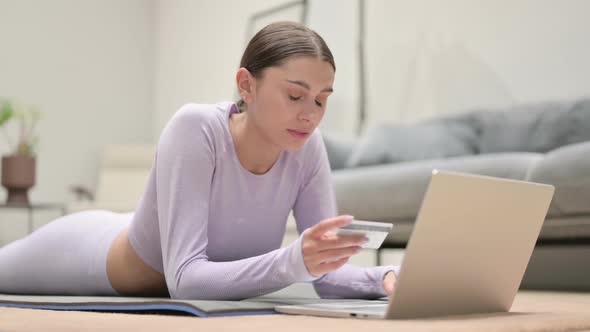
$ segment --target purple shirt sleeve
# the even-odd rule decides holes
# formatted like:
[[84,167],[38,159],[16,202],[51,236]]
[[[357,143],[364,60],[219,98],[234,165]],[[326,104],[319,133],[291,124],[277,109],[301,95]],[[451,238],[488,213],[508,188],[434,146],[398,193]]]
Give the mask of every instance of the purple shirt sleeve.
[[[210,261],[207,254],[209,202],[211,191],[211,182],[215,168],[214,133],[204,120],[199,118],[203,113],[186,111],[181,109],[174,116],[164,129],[158,144],[155,165],[155,174],[157,193],[156,199],[164,275],[172,298],[222,300],[243,299],[258,296],[278,290],[296,282],[304,282],[317,279],[309,274],[303,262],[301,251],[301,237],[289,246],[257,256],[233,261],[216,262]],[[318,214],[304,214],[306,220],[314,219]],[[311,206],[300,205],[304,209],[311,209]],[[369,280],[358,280],[365,283]],[[314,197],[309,196],[305,201]]]
[[[309,142],[313,147],[305,162],[309,165],[294,207],[294,213],[299,233],[303,233],[308,228],[313,226],[321,221],[338,215],[329,162],[323,141],[319,131],[316,131]],[[360,298],[369,299],[387,296],[383,286],[383,280],[386,273],[392,271],[397,274],[400,267],[396,266],[359,267],[350,264],[346,264],[337,270],[326,274],[312,282],[316,291],[322,298]]]

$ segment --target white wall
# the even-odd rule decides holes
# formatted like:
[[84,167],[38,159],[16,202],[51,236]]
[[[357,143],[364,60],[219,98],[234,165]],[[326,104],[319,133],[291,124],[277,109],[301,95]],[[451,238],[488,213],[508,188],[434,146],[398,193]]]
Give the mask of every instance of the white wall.
[[[279,1],[267,0],[247,1],[219,0],[214,2],[198,0],[163,0],[158,2],[158,16],[156,70],[156,112],[154,129],[156,138],[172,114],[185,102],[211,103],[235,99],[235,73],[247,41],[245,34],[248,17],[255,13],[290,1]],[[339,1],[311,1],[309,11],[309,26],[321,33],[333,52],[337,62],[335,92],[329,100],[329,111],[321,126],[328,131],[349,133],[354,132],[356,124],[356,113],[352,111],[358,104],[356,93],[358,68],[355,61],[356,55],[355,45],[350,42],[352,37],[356,38],[356,0],[341,0]],[[258,21],[253,32],[274,20],[299,20],[301,11],[297,7]],[[339,8],[334,14],[334,7]]]
[[336,64],[336,76],[334,84],[334,92],[329,98],[326,114],[319,128],[324,132],[340,136],[352,136],[356,134],[358,120],[359,98],[358,91],[359,87],[358,44],[358,0],[334,0],[318,1],[310,0],[308,25],[322,36],[332,51]]
[[516,103],[575,98],[590,95],[590,53],[588,14],[590,10],[590,2],[583,0],[558,1],[554,0],[507,0],[485,1],[457,0],[438,1],[418,0],[369,0],[368,5],[368,42],[370,85],[370,123],[385,121],[409,122],[439,114],[456,112],[475,107],[501,107]]
[[[156,39],[157,44],[155,74],[155,99],[154,136],[158,137],[161,130],[174,112],[182,105],[188,102],[209,103],[235,99],[235,74],[239,66],[240,59],[247,42],[245,35],[248,17],[253,13],[283,3],[278,1],[268,0],[235,1],[229,0],[205,1],[201,0],[160,0],[157,6],[158,17]],[[278,19],[296,20],[301,10],[296,8],[274,17]],[[268,20],[259,20],[256,26],[256,31],[271,22]]]
[[[0,97],[12,97],[27,103],[38,105],[44,117],[39,124],[40,146],[38,158],[37,183],[30,194],[33,200],[39,202],[61,202],[69,199],[68,188],[70,184],[79,183],[94,186],[101,147],[110,142],[127,143],[153,142],[153,103],[154,5],[152,1],[140,0],[105,0],[97,1],[59,0],[45,1],[23,0],[0,0]],[[0,210],[0,221],[7,227],[6,221],[22,217],[23,213],[8,214]],[[0,135],[0,155],[9,151]],[[5,199],[5,190],[0,190],[0,201]]]
[[[473,107],[503,107],[514,103],[579,97],[590,94],[590,47],[587,42],[590,26],[586,23],[590,2],[583,0],[558,1],[554,0],[510,0],[488,1],[453,0],[444,1],[422,0],[367,0],[366,25],[367,34],[368,126],[380,122],[410,122],[436,115],[461,111]],[[281,2],[269,1],[244,2],[227,0],[216,1],[159,1],[158,47],[155,130],[157,134],[170,115],[185,101],[212,102],[233,98],[234,74],[245,42],[243,34],[246,14]],[[358,70],[356,60],[357,0],[310,0],[309,25],[323,36],[334,53],[337,66],[335,92],[330,99],[328,112],[321,126],[324,132],[340,136],[354,136],[358,117]]]

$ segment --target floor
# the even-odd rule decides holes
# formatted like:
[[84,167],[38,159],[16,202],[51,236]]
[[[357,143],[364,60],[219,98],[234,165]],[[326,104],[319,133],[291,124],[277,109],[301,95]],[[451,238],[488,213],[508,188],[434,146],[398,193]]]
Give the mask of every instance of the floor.
[[307,330],[349,332],[367,331],[376,332],[406,331],[415,332],[430,331],[445,332],[500,331],[504,332],[521,331],[590,331],[590,294],[542,292],[519,292],[510,313],[459,316],[433,319],[411,320],[369,320],[286,315],[246,316],[211,318],[168,316],[56,311],[4,308],[0,308],[0,331],[6,332],[35,331],[127,331],[131,330],[144,331],[226,331],[231,330],[263,332],[280,330],[282,332]]

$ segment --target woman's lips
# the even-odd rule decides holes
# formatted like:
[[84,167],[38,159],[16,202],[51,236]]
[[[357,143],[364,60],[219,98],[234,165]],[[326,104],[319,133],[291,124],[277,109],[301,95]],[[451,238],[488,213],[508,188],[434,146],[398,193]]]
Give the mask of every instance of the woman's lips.
[[288,129],[288,132],[292,135],[297,138],[303,139],[308,137],[309,135],[309,133],[297,131],[295,130]]

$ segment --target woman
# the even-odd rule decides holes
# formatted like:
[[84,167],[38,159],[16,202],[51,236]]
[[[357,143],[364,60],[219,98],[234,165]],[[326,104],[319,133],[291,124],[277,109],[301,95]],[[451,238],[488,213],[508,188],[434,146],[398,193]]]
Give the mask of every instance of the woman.
[[[241,99],[238,103],[224,102],[213,105],[187,104],[175,113],[162,132],[146,190],[135,213],[120,214],[107,211],[86,211],[59,218],[26,237],[0,249],[0,293],[150,296],[169,295],[173,298],[224,300],[250,298],[275,291],[297,282],[312,282],[320,297],[376,298],[392,294],[395,278],[393,266],[363,268],[346,264],[350,256],[358,252],[365,238],[339,237],[329,230],[348,224],[352,216],[338,216],[330,176],[330,167],[318,126],[324,114],[328,97],[332,92],[335,70],[332,54],[322,38],[315,32],[297,23],[281,22],[268,25],[253,37],[243,55],[236,79]],[[301,236],[288,247],[280,248],[288,215],[292,208]]]

